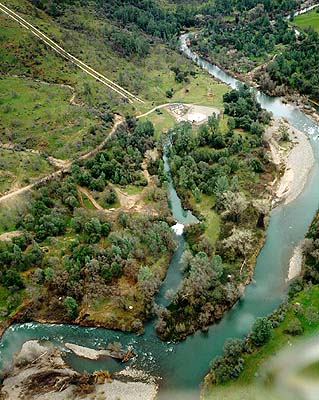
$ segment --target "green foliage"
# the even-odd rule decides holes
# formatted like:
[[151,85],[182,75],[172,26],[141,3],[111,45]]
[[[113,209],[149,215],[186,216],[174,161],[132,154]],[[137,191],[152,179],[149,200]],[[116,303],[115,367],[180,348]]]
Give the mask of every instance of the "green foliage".
[[67,297],[66,297],[63,303],[66,309],[67,314],[68,318],[72,319],[72,320],[76,318],[78,314],[78,305],[75,299],[69,296]]
[[312,31],[308,31],[301,34],[296,43],[287,47],[283,53],[274,61],[269,64],[267,68],[266,73],[259,76],[259,82],[263,91],[278,94],[283,94],[279,91],[275,92],[272,88],[276,87],[283,88],[284,92],[286,87],[291,87],[296,90],[315,99],[319,100],[319,81],[318,74],[313,71],[318,71],[319,61],[319,33]]
[[240,127],[251,132],[253,134],[260,137],[264,131],[262,123],[269,123],[270,119],[270,114],[263,110],[258,102],[254,93],[250,91],[250,88],[246,85],[241,85],[238,91],[236,90],[226,93],[223,97],[225,104],[225,113],[233,117],[236,127]]
[[300,277],[298,277],[290,284],[289,289],[289,297],[291,298],[297,294],[299,292],[303,290],[304,286],[303,279]]
[[[215,18],[212,18],[207,21],[206,26],[202,33],[193,43],[196,49],[206,56],[210,56],[215,60],[221,63],[227,68],[240,73],[252,69],[259,62],[267,59],[268,54],[272,54],[279,43],[285,43],[294,42],[295,38],[294,33],[290,30],[287,22],[283,17],[283,11],[294,9],[294,4],[288,5],[287,2],[267,0],[259,2],[251,1],[242,1],[232,2],[229,7],[223,7],[217,10],[219,17],[214,13]],[[232,16],[232,19],[223,17],[227,15]],[[274,23],[271,21],[275,19]]]
[[[138,121],[137,123],[129,117],[126,118],[127,126],[120,126],[115,135],[109,142],[106,150],[100,152],[93,158],[87,161],[72,165],[71,171],[73,178],[79,185],[88,187],[91,190],[103,192],[108,182],[125,186],[132,183],[137,183],[141,181],[141,165],[145,152],[154,147],[154,138],[153,140],[154,129],[153,124],[149,121]],[[114,194],[110,194],[114,198]]]
[[252,343],[257,346],[260,346],[264,344],[270,340],[272,333],[272,325],[268,318],[267,317],[263,317],[261,318],[257,318],[253,326],[250,334],[250,338]]
[[241,357],[244,350],[244,341],[240,339],[229,339],[225,342],[224,349],[224,355],[216,357],[211,364],[212,374],[211,373],[213,383],[218,384],[225,383],[231,379],[235,379],[239,376],[242,371],[244,367],[244,361]]
[[167,98],[170,98],[168,99],[172,98],[174,93],[172,89],[167,89],[169,90],[166,90],[165,94]]
[[299,320],[300,319],[295,318],[294,319],[290,321],[286,328],[285,333],[287,333],[293,336],[297,336],[302,334],[304,330]]
[[24,285],[23,281],[20,275],[15,269],[11,268],[12,269],[8,269],[3,275],[2,279],[2,283],[5,287],[9,288],[11,287],[15,287],[19,289],[21,289],[25,286]]
[[114,50],[115,50],[124,56],[132,56],[134,53],[140,57],[144,57],[148,55],[150,49],[150,45],[148,40],[142,36],[139,32],[134,31],[134,32],[125,31],[117,28],[113,28],[112,30],[106,32],[106,40],[110,41]]

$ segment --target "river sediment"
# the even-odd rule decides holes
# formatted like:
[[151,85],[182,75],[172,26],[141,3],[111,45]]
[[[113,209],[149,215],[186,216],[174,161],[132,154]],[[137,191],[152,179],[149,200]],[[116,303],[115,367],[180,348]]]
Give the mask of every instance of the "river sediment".
[[41,344],[37,341],[29,341],[24,343],[21,350],[15,356],[12,365],[7,370],[0,393],[1,398],[15,400],[20,398],[38,400],[62,400],[67,399],[74,400],[80,398],[84,400],[104,399],[115,400],[119,399],[124,400],[155,400],[158,387],[155,378],[143,372],[127,369],[116,375],[116,379],[112,379],[110,375],[107,371],[99,371],[92,374],[76,372],[66,364],[59,349],[50,344]]
[[[272,210],[267,231],[267,239],[257,259],[253,283],[247,286],[244,297],[226,315],[218,324],[212,325],[205,334],[198,332],[177,345],[165,344],[157,339],[154,335],[154,330],[151,325],[147,326],[145,334],[138,337],[132,334],[116,333],[116,339],[124,345],[134,342],[134,349],[139,354],[135,363],[140,369],[148,371],[156,369],[156,373],[163,377],[163,384],[158,396],[162,400],[181,400],[198,398],[198,386],[207,371],[209,363],[215,356],[221,354],[225,340],[230,337],[242,337],[247,334],[256,317],[265,315],[274,309],[282,302],[287,287],[284,282],[287,276],[287,269],[292,252],[292,243],[299,243],[304,237],[318,205],[319,196],[315,175],[319,173],[317,161],[301,195],[294,201],[288,204],[282,204]],[[9,328],[3,336],[1,344],[2,357],[6,360],[11,358],[14,351],[30,337],[46,337],[50,339],[63,338],[64,341],[75,341],[80,344],[91,347],[93,338],[102,342],[106,337],[114,341],[114,332],[107,330],[69,326],[50,326],[38,324],[22,324]],[[318,130],[318,126],[297,109],[284,104],[278,99],[273,99],[259,93],[258,98],[263,107],[280,117],[287,118],[293,127],[307,133],[311,129]],[[202,60],[196,60],[204,68],[233,87],[238,84],[235,80],[208,64],[202,65]],[[72,362],[79,370],[90,370],[90,363],[81,363],[77,359]],[[95,369],[105,369],[105,365],[96,360]],[[197,56],[188,52],[183,48],[185,54],[195,60]],[[312,141],[313,146],[317,145]]]
[[[269,143],[272,160],[283,173],[279,180],[276,180],[275,187],[275,193],[273,202],[273,206],[282,202],[288,204],[297,198],[302,192],[307,182],[308,177],[311,171],[315,161],[314,153],[308,137],[302,132],[293,128],[285,121],[277,118],[273,120],[265,132],[264,139]],[[289,140],[282,140],[281,136],[283,131],[287,133]]]

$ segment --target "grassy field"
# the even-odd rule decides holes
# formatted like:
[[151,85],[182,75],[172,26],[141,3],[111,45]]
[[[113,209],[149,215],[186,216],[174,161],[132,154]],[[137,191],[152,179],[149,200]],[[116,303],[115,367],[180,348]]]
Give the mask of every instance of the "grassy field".
[[[122,86],[137,94],[147,101],[145,105],[126,105],[112,92],[61,59],[26,31],[15,23],[0,15],[1,22],[0,35],[5,46],[5,56],[14,71],[23,69],[26,73],[31,68],[33,74],[48,74],[52,80],[70,81],[81,90],[84,84],[88,83],[95,102],[106,102],[119,112],[141,112],[149,109],[153,105],[167,103],[166,90],[173,89],[174,94],[172,101],[198,102],[205,105],[221,106],[221,94],[226,91],[226,85],[217,84],[210,76],[194,66],[188,59],[158,42],[153,45],[148,56],[141,58],[134,56],[129,59],[116,53],[104,39],[104,31],[112,26],[108,21],[100,20],[83,8],[78,7],[74,10],[75,14],[62,17],[63,28],[43,12],[35,9],[28,1],[9,0],[6,4],[21,13],[25,18],[62,45],[65,49]],[[175,75],[171,70],[171,66],[176,66],[183,70],[192,70],[198,72],[195,77],[189,77],[190,83],[175,83]],[[35,55],[36,65],[25,62],[26,51]],[[75,21],[81,25],[81,30],[68,29],[64,26],[74,26]],[[19,51],[20,63],[14,58]]]
[[194,198],[191,198],[191,202],[192,208],[201,214],[205,219],[204,223],[205,225],[205,231],[203,236],[206,238],[213,248],[214,248],[219,236],[220,230],[220,216],[212,209],[214,202],[213,197],[203,194],[202,193],[200,202],[196,202]]
[[141,120],[144,121],[148,120],[152,122],[154,126],[155,130],[155,138],[158,140],[161,135],[171,128],[176,124],[176,120],[175,119],[167,110],[163,109],[162,109],[157,112],[158,111],[155,111],[147,116],[142,118]]
[[77,154],[85,152],[97,145],[101,140],[103,133],[98,129],[94,130],[94,135],[89,133],[89,127],[97,127],[97,122],[94,114],[82,108],[69,104],[72,93],[70,88],[63,86],[43,83],[21,78],[9,77],[0,80],[0,137],[2,143],[9,143],[17,145],[22,149],[35,149],[61,159],[71,158]]
[[[244,359],[245,366],[244,370],[238,379],[222,385],[210,387],[204,397],[205,400],[218,399],[228,400],[257,399],[278,399],[277,395],[263,385],[262,380],[255,377],[263,377],[264,366],[281,350],[286,347],[291,347],[300,340],[300,337],[295,337],[290,335],[285,332],[290,322],[295,319],[299,320],[304,330],[303,338],[309,337],[319,330],[319,295],[318,286],[314,286],[304,290],[295,297],[291,302],[286,316],[284,320],[274,331],[271,340],[252,354],[245,354]],[[301,311],[296,313],[294,303],[301,303]],[[314,316],[310,319],[309,315],[313,310],[317,310]],[[317,370],[315,367],[308,370],[312,373]],[[267,379],[264,381],[269,383]]]
[[217,81],[205,72],[197,69],[197,74],[194,78],[190,78],[190,82],[179,89],[177,89],[173,96],[172,101],[199,104],[199,105],[215,107],[219,108],[223,108],[223,102],[222,97],[229,89],[226,85]]
[[8,190],[20,188],[29,184],[36,178],[38,178],[42,175],[51,172],[53,169],[44,158],[37,154],[9,150],[0,148],[0,195],[4,194]]
[[293,24],[297,27],[302,29],[310,27],[314,29],[315,31],[319,32],[319,13],[317,12],[318,8],[306,13],[298,16],[294,18]]

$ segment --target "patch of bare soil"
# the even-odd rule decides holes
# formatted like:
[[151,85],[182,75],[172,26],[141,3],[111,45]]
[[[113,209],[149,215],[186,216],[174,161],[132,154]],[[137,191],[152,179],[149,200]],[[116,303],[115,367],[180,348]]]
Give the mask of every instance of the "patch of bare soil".
[[12,238],[20,236],[23,232],[21,231],[10,231],[12,232],[7,232],[0,235],[0,241],[10,241]]
[[221,111],[217,108],[198,105],[192,104],[173,103],[168,106],[168,110],[173,117],[178,121],[176,122],[186,121],[191,123],[194,125],[200,125],[208,121],[208,118],[214,114],[219,115]]

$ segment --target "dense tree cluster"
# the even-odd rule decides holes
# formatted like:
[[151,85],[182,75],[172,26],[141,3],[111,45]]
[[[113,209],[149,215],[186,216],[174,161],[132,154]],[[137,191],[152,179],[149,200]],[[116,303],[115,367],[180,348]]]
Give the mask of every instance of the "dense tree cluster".
[[[194,133],[190,124],[183,122],[171,130],[172,140],[172,145],[170,152],[171,170],[178,190],[181,196],[185,198],[189,192],[199,201],[202,193],[215,196],[217,207],[221,206],[226,212],[230,219],[239,217],[240,209],[245,203],[242,196],[237,194],[242,190],[243,180],[247,185],[247,179],[243,179],[244,176],[255,173],[259,174],[270,167],[266,154],[262,137],[264,126],[270,121],[270,114],[261,108],[256,99],[247,86],[243,85],[238,91],[234,90],[224,95],[225,113],[229,115],[227,126],[227,130],[221,128],[221,117],[216,115],[209,117],[208,123],[200,127],[198,135]],[[230,199],[231,193],[225,196],[225,192],[236,192],[236,202]],[[242,128],[251,133],[247,135],[235,130],[235,128]]]
[[319,100],[319,76],[318,72],[319,66],[319,36],[317,32],[310,30],[304,32],[300,35],[295,43],[291,44],[266,67],[256,73],[255,76],[262,89],[268,93],[273,94],[280,95],[284,94],[292,88],[303,94],[307,95],[314,99]]
[[251,181],[255,175],[262,179],[265,170],[272,171],[273,166],[267,159],[261,136],[265,123],[269,122],[270,115],[261,109],[254,96],[245,85],[237,91],[231,91],[224,96],[225,111],[232,116],[227,118],[227,128],[221,116],[214,115],[196,132],[189,123],[182,122],[170,131],[171,143],[169,150],[171,170],[176,187],[184,203],[193,207],[194,202],[200,205],[203,195],[210,196],[211,206],[219,215],[221,226],[218,239],[213,247],[203,235],[206,225],[205,217],[202,224],[188,228],[186,234],[191,252],[187,251],[183,257],[183,266],[184,278],[177,292],[168,308],[158,310],[157,332],[164,338],[180,338],[219,319],[240,295],[242,282],[241,269],[252,256],[262,235],[264,225],[263,221],[269,207],[258,199],[258,193],[254,192],[254,201],[250,196]]
[[224,113],[232,117],[235,123],[235,127],[244,129],[260,137],[264,131],[264,125],[269,123],[271,118],[271,114],[262,108],[258,102],[255,95],[247,85],[241,85],[238,90],[233,90],[223,96],[225,110]]
[[224,352],[223,356],[218,356],[212,361],[211,366],[212,371],[211,375],[211,379],[212,383],[217,384],[221,384],[226,382],[231,379],[235,379],[239,376],[243,369],[244,365],[244,361],[242,357],[242,354],[245,348],[245,342],[240,339],[228,339],[225,343],[224,348]]
[[98,153],[95,157],[84,162],[75,163],[72,167],[72,174],[75,180],[79,185],[88,187],[89,189],[103,192],[108,182],[116,184],[125,185],[133,183],[137,185],[145,186],[147,183],[141,173],[141,164],[146,151],[154,147],[154,138],[153,140],[154,128],[152,123],[148,121],[136,123],[134,119],[127,119],[127,126],[123,126],[119,127],[114,137],[107,145],[105,150]]
[[[106,39],[112,44],[113,48],[120,52],[127,57],[136,54],[140,56],[144,56],[148,53],[150,44],[150,36],[159,38],[165,41],[170,41],[177,37],[182,27],[187,27],[194,26],[198,21],[196,16],[203,9],[204,5],[187,3],[180,4],[176,7],[167,8],[161,2],[154,0],[133,1],[134,0],[96,0],[92,3],[99,16],[108,20],[112,21],[115,26],[111,29],[106,31]],[[72,7],[86,6],[89,4],[84,0],[51,0],[47,1],[43,0],[31,0],[36,6],[44,10],[51,15],[58,18],[72,12]],[[73,28],[81,29],[80,21],[77,26],[73,26]]]
[[198,38],[193,40],[192,43],[196,50],[205,56],[211,58],[215,61],[220,63],[227,69],[237,72],[247,72],[260,63],[267,60],[268,56],[275,53],[277,44],[288,44],[295,43],[295,35],[294,31],[290,29],[287,22],[280,14],[276,14],[275,22],[271,20],[272,16],[265,8],[264,4],[259,4],[245,12],[238,13],[234,12],[234,16],[229,19],[229,16],[210,19],[205,30]]
[[213,7],[213,10],[219,15],[227,15],[231,12],[238,11],[242,13],[250,10],[256,7],[261,6],[265,9],[268,14],[274,16],[280,13],[288,13],[292,10],[296,9],[302,2],[299,0],[249,0],[215,0],[212,6],[210,3],[209,7]]
[[245,354],[250,353],[256,348],[265,344],[270,340],[274,326],[278,325],[279,321],[283,320],[286,314],[286,305],[278,308],[275,312],[266,317],[257,318],[245,340],[237,339],[227,339],[223,348],[224,352],[223,355],[215,357],[211,364],[211,370],[209,376],[211,383],[216,384],[223,384],[228,381],[238,378],[244,368],[244,358]]
[[20,289],[24,287],[23,279],[21,278],[20,273],[27,270],[32,267],[40,265],[43,258],[43,253],[40,248],[30,235],[25,234],[12,239],[12,241],[6,242],[0,241],[0,283],[4,286],[14,291],[16,289]]
[[[87,186],[90,190],[103,192],[101,199],[108,204],[113,204],[117,199],[113,184],[126,185],[130,183],[141,185],[147,184],[142,176],[142,164],[146,151],[154,147],[154,128],[150,122],[136,122],[134,118],[127,117],[126,123],[122,124],[103,150],[90,159],[75,163],[67,174],[59,180],[54,180],[36,191],[33,199],[17,228],[22,229],[27,233],[6,244],[0,241],[0,288],[21,294],[21,290],[25,288],[30,293],[37,292],[38,301],[34,301],[28,310],[28,318],[39,316],[50,319],[73,320],[79,316],[83,307],[107,299],[112,299],[124,311],[128,301],[119,288],[119,281],[126,281],[130,288],[130,296],[134,293],[135,299],[140,305],[131,324],[120,326],[124,329],[141,329],[143,320],[152,312],[153,298],[165,275],[168,260],[175,247],[172,231],[164,215],[153,217],[146,214],[129,214],[119,211],[111,216],[102,211],[85,207],[78,185]],[[160,191],[159,182],[150,195],[162,202],[162,197],[155,192]],[[152,160],[152,173],[157,174],[161,164]],[[107,322],[112,326],[121,323],[113,320]],[[28,271],[28,275],[22,275],[23,271]]]
[[308,233],[307,238],[304,244],[305,263],[304,276],[304,280],[315,284],[319,284],[319,214],[318,212],[312,223]]
[[191,332],[195,332],[199,328],[207,326],[217,319],[221,317],[225,309],[234,303],[238,296],[238,291],[235,286],[227,282],[224,273],[223,263],[220,256],[216,256],[211,259],[205,252],[199,252],[194,256],[191,252],[187,251],[183,254],[182,262],[182,266],[185,276],[176,295],[168,309],[164,310],[160,309],[158,313],[158,320],[156,326],[157,332],[164,338],[176,339],[182,337]]
[[144,37],[137,31],[131,32],[127,30],[116,28],[115,27],[106,31],[105,34],[106,39],[112,44],[113,49],[120,53],[124,56],[131,56],[135,54],[141,57],[147,56],[149,52],[150,48],[150,44],[148,39]]
[[[152,265],[164,257],[169,257],[175,247],[172,231],[164,218],[153,218],[146,215],[133,216],[123,213],[119,213],[116,221],[108,219],[103,212],[87,210],[78,206],[79,202],[77,193],[72,191],[76,186],[72,178],[68,177],[60,182],[54,182],[39,191],[37,197],[30,206],[30,213],[23,218],[22,225],[31,235],[23,236],[6,245],[1,242],[0,263],[1,267],[0,282],[4,287],[22,289],[25,285],[30,286],[30,281],[25,282],[20,273],[33,267],[34,271],[31,275],[33,283],[44,289],[42,300],[37,306],[41,309],[45,303],[47,317],[60,315],[60,318],[73,319],[77,317],[79,308],[88,302],[94,302],[109,296],[118,297],[120,303],[125,300],[117,289],[117,280],[123,276],[130,281],[132,286],[136,286],[136,294],[145,306],[139,316],[142,321],[151,312],[153,296],[159,288],[163,277],[162,269],[153,270]],[[65,234],[72,238],[64,247],[55,249],[55,244],[58,237]],[[64,187],[70,188],[68,195],[75,197],[71,207]],[[47,255],[42,251],[42,247],[50,249]],[[51,294],[48,298],[45,294],[45,289]],[[64,298],[63,302],[55,302],[59,298]]]
[[272,58],[271,62],[254,72],[254,76],[263,91],[271,95],[285,95],[293,89],[314,99],[319,100],[319,83],[318,78],[319,58],[319,34],[310,29],[304,31],[298,36],[284,17],[301,5],[299,1],[290,2],[284,1],[267,0],[261,1],[216,2],[214,6],[216,12],[215,17],[207,20],[205,28],[200,35],[192,40],[192,45],[196,51],[218,63],[227,69],[237,73],[246,73],[258,65],[268,61]]
[[14,237],[11,241],[5,242],[0,240],[0,287],[2,291],[4,290],[6,294],[6,304],[0,307],[0,319],[8,316],[21,302],[21,291],[26,287],[22,273],[30,269],[41,265],[44,255],[38,244],[33,240],[32,235],[24,234],[18,237]]

